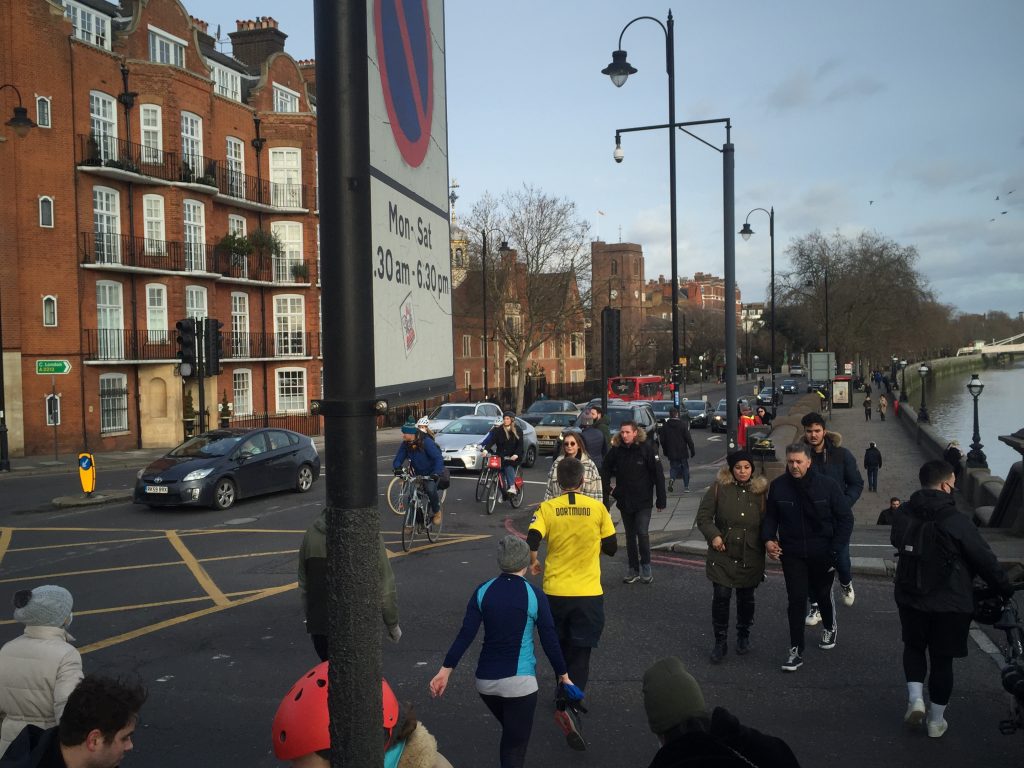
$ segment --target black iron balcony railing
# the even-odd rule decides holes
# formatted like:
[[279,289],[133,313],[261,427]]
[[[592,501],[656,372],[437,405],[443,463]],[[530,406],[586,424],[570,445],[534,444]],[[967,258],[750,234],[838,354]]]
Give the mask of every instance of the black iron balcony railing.
[[201,184],[217,188],[218,161],[201,155],[165,150],[113,137],[78,134],[78,164],[84,166],[99,167],[119,170],[169,181]]
[[[129,361],[176,361],[178,349],[174,329],[159,330],[86,329],[84,333],[84,359],[88,361],[122,362]],[[224,347],[222,351],[222,360],[236,360],[315,357],[314,343],[315,333],[300,331],[288,331],[271,333],[259,332],[225,333]]]

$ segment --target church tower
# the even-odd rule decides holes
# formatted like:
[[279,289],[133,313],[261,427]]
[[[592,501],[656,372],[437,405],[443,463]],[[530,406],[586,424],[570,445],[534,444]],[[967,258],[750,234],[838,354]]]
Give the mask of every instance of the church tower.
[[[645,299],[644,257],[641,245],[633,243],[607,243],[595,240],[591,244],[592,279],[592,313],[591,322],[593,346],[588,355],[588,361],[593,361],[594,368],[590,373],[590,378],[597,378],[600,370],[602,344],[601,333],[601,311],[606,307],[620,309],[620,337],[621,359],[624,364],[633,356],[627,352],[638,342],[644,325]],[[622,370],[623,374],[640,372]]]

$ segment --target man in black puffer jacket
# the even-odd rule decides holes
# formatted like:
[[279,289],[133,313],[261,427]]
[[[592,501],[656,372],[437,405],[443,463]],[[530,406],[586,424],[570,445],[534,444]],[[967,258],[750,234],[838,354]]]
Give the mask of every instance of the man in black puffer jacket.
[[786,472],[771,482],[761,532],[768,557],[781,560],[787,589],[790,650],[782,671],[795,672],[803,663],[806,600],[810,597],[820,605],[824,630],[818,647],[827,650],[835,647],[838,627],[831,591],[835,575],[837,554],[844,545],[848,546],[853,527],[853,516],[846,498],[835,482],[812,466],[811,449],[806,443],[797,443],[786,447]]
[[927,732],[930,737],[941,738],[948,726],[943,716],[953,688],[953,658],[967,657],[967,639],[974,609],[973,582],[975,575],[981,576],[992,588],[1005,597],[1013,597],[1013,588],[991,549],[971,520],[958,512],[953,495],[955,481],[954,468],[942,459],[924,463],[918,474],[922,489],[915,492],[907,503],[892,511],[891,543],[900,551],[913,520],[933,521],[955,554],[950,560],[942,547],[936,547],[928,554],[949,561],[947,577],[924,594],[917,594],[901,585],[901,570],[907,566],[898,560],[894,595],[900,617],[904,647],[903,662],[909,701],[904,720],[908,725],[919,726],[926,720],[923,687],[927,669],[926,650],[932,663],[927,685],[932,703],[927,717]]

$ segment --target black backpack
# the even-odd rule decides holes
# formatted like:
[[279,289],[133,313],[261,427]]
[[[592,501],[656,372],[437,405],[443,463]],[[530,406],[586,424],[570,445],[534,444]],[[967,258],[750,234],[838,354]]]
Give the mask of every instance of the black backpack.
[[959,558],[959,551],[954,540],[940,525],[950,514],[937,519],[923,519],[910,513],[907,517],[907,525],[898,546],[895,582],[906,593],[916,595],[927,595],[938,587],[946,584]]

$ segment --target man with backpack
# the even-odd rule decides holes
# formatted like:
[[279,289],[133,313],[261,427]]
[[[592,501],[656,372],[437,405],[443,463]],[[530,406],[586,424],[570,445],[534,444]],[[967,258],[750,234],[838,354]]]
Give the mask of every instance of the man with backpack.
[[1012,597],[1013,588],[991,549],[971,520],[958,512],[953,495],[955,480],[953,469],[946,461],[934,460],[924,464],[918,473],[922,488],[914,493],[908,502],[892,512],[891,542],[898,551],[894,593],[902,628],[904,672],[908,691],[908,704],[904,719],[907,725],[917,727],[925,722],[926,712],[923,689],[927,669],[926,650],[931,663],[928,685],[931,705],[927,712],[927,732],[929,737],[940,738],[949,727],[943,716],[953,688],[953,659],[967,656],[967,640],[974,607],[972,579],[978,574],[1003,597]]

